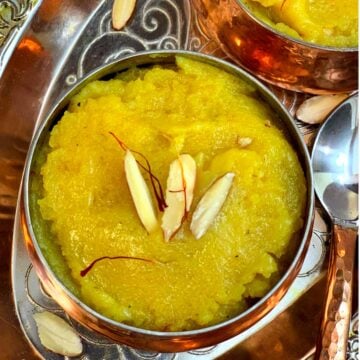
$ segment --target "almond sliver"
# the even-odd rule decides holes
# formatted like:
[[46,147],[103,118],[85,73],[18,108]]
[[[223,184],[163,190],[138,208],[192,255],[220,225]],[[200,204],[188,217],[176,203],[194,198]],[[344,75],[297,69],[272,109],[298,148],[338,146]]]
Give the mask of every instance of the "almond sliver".
[[112,21],[114,29],[119,30],[120,30],[125,26],[127,22],[130,18],[134,11],[136,3],[136,0],[114,0],[113,4],[112,15]]
[[130,150],[126,150],[126,153],[124,159],[124,165],[126,177],[127,181],[134,204],[138,215],[143,225],[149,234],[152,232],[158,227],[158,223],[150,192],[148,187],[142,175],[137,162],[135,158]]
[[165,241],[169,241],[172,236],[176,233],[180,227],[183,221],[185,214],[185,194],[183,188],[184,184],[183,183],[182,167],[179,159],[176,159],[170,164],[169,173],[167,181],[166,198],[166,202],[167,206],[164,211],[161,225],[163,232]]
[[46,311],[39,313],[35,313],[33,317],[36,323],[40,340],[42,345],[49,350],[54,351],[52,352],[66,356],[77,356],[81,354],[83,350],[83,348],[80,337],[72,327],[62,318],[48,311]]
[[193,214],[190,229],[195,237],[196,239],[200,239],[206,232],[213,223],[216,217],[220,211],[229,193],[235,174],[233,173],[227,173],[215,181],[205,193],[199,202]]
[[161,228],[162,226],[165,241],[169,241],[172,236],[179,230],[185,218],[186,213],[190,210],[193,197],[193,193],[195,185],[196,175],[196,164],[194,159],[188,154],[181,154],[179,158],[173,161],[170,165],[169,173],[167,181],[166,198],[166,202],[167,206],[164,211]]
[[311,124],[315,124],[322,123],[330,112],[338,105],[347,98],[348,94],[338,94],[334,95],[322,95],[314,96],[304,101],[299,107],[296,112],[296,117],[300,120],[306,123]]
[[189,212],[192,204],[195,185],[196,179],[196,163],[192,156],[188,154],[181,154],[179,157],[182,167],[183,176],[185,184],[186,206],[186,212]]

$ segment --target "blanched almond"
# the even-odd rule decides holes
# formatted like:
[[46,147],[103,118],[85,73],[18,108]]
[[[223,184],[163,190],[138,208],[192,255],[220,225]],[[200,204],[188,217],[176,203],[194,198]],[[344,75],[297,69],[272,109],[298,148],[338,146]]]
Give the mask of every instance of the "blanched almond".
[[347,98],[348,94],[338,94],[334,95],[322,95],[314,96],[304,101],[299,107],[296,112],[296,117],[300,120],[306,123],[311,124],[315,124],[323,122],[329,113],[338,105]]
[[193,214],[191,223],[190,228],[192,232],[196,239],[201,238],[212,224],[220,211],[227,197],[231,187],[235,174],[233,173],[227,173],[215,181],[205,193],[199,202]]
[[196,179],[196,163],[192,156],[188,154],[181,154],[179,157],[182,166],[184,182],[185,182],[186,207],[186,212],[189,212],[192,204],[195,185]]
[[112,13],[112,21],[114,29],[119,30],[120,30],[125,26],[127,22],[130,18],[134,11],[136,3],[136,0],[114,0],[113,4]]
[[141,221],[148,233],[152,232],[158,227],[158,223],[151,196],[149,189],[142,175],[137,162],[135,158],[130,150],[126,150],[126,153],[124,159],[124,165],[127,182],[129,187],[132,198],[139,217]]
[[181,226],[185,218],[186,212],[188,212],[192,203],[196,177],[196,164],[193,158],[187,154],[181,154],[179,158],[173,161],[170,165],[169,173],[167,181],[166,198],[166,202],[167,206],[164,211],[161,228],[162,226],[165,241],[169,241],[172,236],[176,233]]
[[44,347],[58,354],[66,356],[77,356],[81,354],[83,350],[83,348],[80,337],[76,332],[65,320],[50,312],[46,311],[34,314],[33,317],[36,323],[40,340]]
[[186,207],[184,188],[184,184],[182,172],[182,168],[179,159],[175,159],[170,165],[169,173],[167,181],[166,198],[166,202],[167,206],[164,211],[161,225],[164,235],[165,242],[169,240],[172,236],[180,227],[183,221],[185,215]]

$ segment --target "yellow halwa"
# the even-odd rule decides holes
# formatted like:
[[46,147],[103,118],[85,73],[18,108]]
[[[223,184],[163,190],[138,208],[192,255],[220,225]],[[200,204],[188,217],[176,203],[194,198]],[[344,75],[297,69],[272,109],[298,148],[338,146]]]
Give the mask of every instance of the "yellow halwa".
[[326,46],[347,48],[352,47],[356,47],[358,43],[358,0],[250,0],[243,0],[244,4],[248,7],[251,12],[261,20],[275,29],[292,37],[320,45]]
[[[170,331],[188,330],[203,327],[223,321],[241,312],[249,306],[249,299],[262,297],[280,276],[279,258],[288,252],[296,232],[302,228],[306,189],[304,175],[296,154],[281,131],[275,125],[276,117],[258,97],[252,86],[230,74],[206,64],[178,57],[176,67],[157,67],[128,70],[111,80],[92,82],[73,98],[68,109],[51,132],[49,144],[41,161],[41,186],[33,185],[33,191],[41,194],[35,204],[39,204],[41,217],[49,224],[51,239],[41,233],[43,226],[35,226],[44,254],[56,273],[84,302],[106,316],[121,322],[143,328]],[[149,160],[153,171],[165,189],[170,164],[179,154],[186,153],[193,156],[197,164],[197,177],[194,200],[190,214],[180,230],[169,243],[165,242],[160,229],[149,235],[140,222],[126,182],[123,160],[124,152],[109,132],[112,132],[130,148],[140,152]],[[231,190],[222,209],[205,235],[197,241],[188,229],[192,213],[201,196],[215,179],[229,171],[236,173]],[[99,262],[82,278],[79,273],[94,260],[103,256],[125,256],[152,259],[153,263],[130,259],[104,260]],[[241,147],[238,140],[245,137],[253,140],[247,147]]]

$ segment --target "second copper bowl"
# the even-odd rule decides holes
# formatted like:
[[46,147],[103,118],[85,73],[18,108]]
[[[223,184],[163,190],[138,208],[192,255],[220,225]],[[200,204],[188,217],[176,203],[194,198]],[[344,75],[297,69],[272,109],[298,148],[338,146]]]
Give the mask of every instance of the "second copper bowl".
[[315,45],[301,41],[280,33],[259,20],[238,0],[215,1],[211,0],[194,0],[194,5],[197,10],[197,16],[206,33],[217,41],[222,50],[233,60],[256,76],[265,81],[286,89],[317,94],[345,92],[356,90],[358,86],[358,48],[338,48]]

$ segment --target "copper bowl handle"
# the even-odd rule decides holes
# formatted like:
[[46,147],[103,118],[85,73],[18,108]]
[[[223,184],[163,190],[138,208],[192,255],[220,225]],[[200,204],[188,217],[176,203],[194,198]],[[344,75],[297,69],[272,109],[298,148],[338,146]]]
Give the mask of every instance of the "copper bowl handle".
[[333,231],[334,237],[330,245],[330,254],[329,269],[327,283],[327,288],[320,334],[317,344],[315,358],[317,360],[346,360],[346,355],[348,332],[351,317],[353,269],[355,253],[357,232],[355,229],[343,227],[335,223]]

